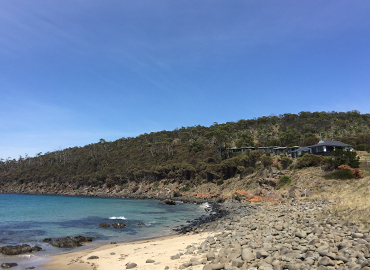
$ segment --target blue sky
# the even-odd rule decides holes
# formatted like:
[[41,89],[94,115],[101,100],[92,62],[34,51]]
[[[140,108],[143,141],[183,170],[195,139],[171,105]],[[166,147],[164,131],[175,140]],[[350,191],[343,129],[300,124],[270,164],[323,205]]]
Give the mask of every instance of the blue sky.
[[232,1],[204,0],[113,1],[81,0],[11,0],[0,0],[0,158],[11,158],[56,150],[98,142],[100,138],[111,141],[124,137],[132,137],[143,133],[197,125],[211,126],[214,122],[223,123],[273,114],[296,113],[303,111],[357,111],[370,114],[370,2],[333,0],[319,1],[236,0]]

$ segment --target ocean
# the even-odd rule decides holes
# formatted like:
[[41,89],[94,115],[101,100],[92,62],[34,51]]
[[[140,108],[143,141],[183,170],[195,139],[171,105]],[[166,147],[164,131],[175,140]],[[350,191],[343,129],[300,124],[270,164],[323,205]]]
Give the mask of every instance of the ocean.
[[[12,257],[0,255],[0,262],[8,262],[23,258],[33,258],[68,251],[68,249],[55,248],[42,240],[46,238],[56,238],[81,235],[95,238],[93,242],[84,244],[85,248],[112,242],[125,242],[172,234],[172,228],[178,225],[184,224],[188,221],[206,214],[204,205],[178,203],[174,205],[162,205],[161,201],[120,198],[112,198],[65,196],[34,195],[0,194],[0,246],[22,244],[37,245],[42,247],[42,251],[30,254]],[[103,228],[98,226],[102,221],[111,224],[115,222],[122,222],[126,224],[126,229]]]

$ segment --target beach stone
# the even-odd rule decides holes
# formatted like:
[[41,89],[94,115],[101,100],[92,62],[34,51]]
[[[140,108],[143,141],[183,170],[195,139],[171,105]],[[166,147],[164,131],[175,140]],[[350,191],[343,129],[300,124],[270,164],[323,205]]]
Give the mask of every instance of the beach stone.
[[255,256],[252,251],[252,249],[248,248],[243,248],[242,251],[242,259],[248,262],[255,260]]
[[321,258],[318,263],[319,265],[328,266],[335,266],[335,263],[328,257],[325,256]]
[[232,266],[238,267],[239,268],[243,265],[243,261],[238,259],[234,259],[233,261],[232,259]]
[[169,258],[172,260],[180,259],[180,255],[178,254],[174,255]]
[[298,230],[295,232],[295,236],[299,237],[300,238],[305,238],[307,235],[305,231],[302,231]]
[[14,267],[18,265],[17,263],[2,263],[1,266],[3,268],[10,268]]
[[203,270],[219,270],[224,269],[225,265],[223,264],[207,264],[209,265],[205,265],[203,268]]
[[136,267],[138,265],[135,263],[129,263],[126,265],[126,269],[132,269]]
[[212,252],[210,252],[206,254],[206,257],[208,261],[211,261],[215,259],[216,257],[214,253]]
[[148,259],[147,258],[146,263],[154,263],[156,261],[152,259]]
[[99,259],[99,257],[97,256],[91,256],[86,259],[88,260],[95,259]]

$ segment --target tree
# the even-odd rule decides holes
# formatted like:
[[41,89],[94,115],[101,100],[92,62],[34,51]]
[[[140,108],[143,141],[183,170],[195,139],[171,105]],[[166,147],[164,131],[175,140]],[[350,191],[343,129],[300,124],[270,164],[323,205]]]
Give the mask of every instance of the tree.
[[347,164],[349,166],[353,168],[359,168],[360,162],[360,158],[355,151],[351,151],[340,149],[335,149],[335,150],[331,152],[333,157],[333,161],[334,165],[338,167],[338,166]]
[[243,132],[240,136],[238,140],[236,142],[236,146],[237,148],[241,148],[243,146],[254,146],[254,139],[252,135],[246,132]]

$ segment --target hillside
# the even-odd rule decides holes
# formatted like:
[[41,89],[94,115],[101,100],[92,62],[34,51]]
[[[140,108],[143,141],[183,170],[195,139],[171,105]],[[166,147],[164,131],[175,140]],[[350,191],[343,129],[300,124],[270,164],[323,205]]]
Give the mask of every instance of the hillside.
[[81,147],[75,147],[47,153],[40,153],[35,157],[21,157],[11,160],[0,160],[0,187],[10,183],[29,185],[37,183],[43,186],[54,187],[65,189],[71,185],[75,189],[85,186],[100,188],[106,187],[111,188],[117,186],[123,188],[127,185],[144,182],[153,183],[164,180],[170,183],[177,182],[186,187],[198,186],[202,183],[214,183],[241,175],[245,177],[259,169],[260,164],[266,156],[256,152],[243,155],[228,152],[230,147],[251,146],[289,146],[298,145],[303,146],[317,143],[319,139],[335,139],[352,145],[358,150],[370,150],[370,115],[353,111],[349,112],[301,112],[297,114],[290,114],[265,116],[254,119],[244,120],[222,124],[215,124],[209,127],[200,126],[184,127],[171,131],[162,131],[143,134],[134,138],[122,138],[112,142],[108,142],[101,138],[99,142]]

